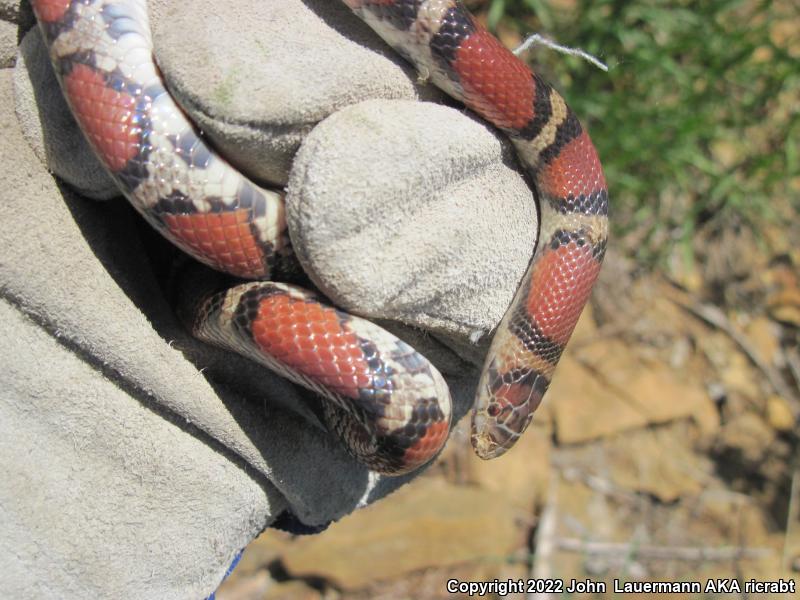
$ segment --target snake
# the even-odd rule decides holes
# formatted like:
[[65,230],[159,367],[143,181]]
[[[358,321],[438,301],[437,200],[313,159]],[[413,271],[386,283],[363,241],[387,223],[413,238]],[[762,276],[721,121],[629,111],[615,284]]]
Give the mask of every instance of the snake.
[[[77,123],[124,196],[153,228],[196,260],[243,281],[193,301],[190,329],[197,338],[240,354],[321,395],[325,425],[340,438],[349,452],[368,468],[386,475],[409,474],[438,455],[450,433],[453,402],[441,373],[413,347],[370,321],[340,310],[313,291],[271,280],[279,265],[294,260],[285,214],[284,193],[248,179],[214,150],[169,92],[155,60],[145,0],[31,0],[60,86]],[[475,395],[470,436],[474,450],[482,459],[496,458],[511,448],[528,426],[547,389],[600,270],[608,238],[608,189],[598,155],[588,133],[560,94],[496,39],[458,0],[340,0],[433,84],[504,133],[513,145],[519,163],[538,193],[539,237],[530,264],[492,338]]]

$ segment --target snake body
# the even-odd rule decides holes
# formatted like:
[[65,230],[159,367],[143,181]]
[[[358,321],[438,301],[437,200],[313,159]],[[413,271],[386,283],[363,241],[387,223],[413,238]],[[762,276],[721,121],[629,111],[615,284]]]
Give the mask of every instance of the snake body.
[[[494,335],[477,391],[472,430],[472,445],[481,458],[497,457],[511,447],[526,428],[549,385],[554,370],[598,275],[607,239],[608,192],[599,159],[589,137],[561,96],[497,41],[468,13],[459,0],[343,0],[346,5],[440,88],[503,131],[513,142],[520,162],[537,187],[540,197],[541,229],[537,249],[513,301]],[[125,196],[153,227],[184,251],[209,266],[243,279],[268,280],[276,265],[292,259],[281,194],[250,181],[210,148],[170,95],[154,61],[145,0],[31,0],[65,97],[82,130]],[[323,395],[327,422],[357,458],[380,473],[399,474],[416,469],[437,454],[449,434],[451,411],[449,391],[440,373],[414,349],[374,324],[324,304],[314,293],[284,284],[256,280],[199,300],[192,328],[195,336],[242,354]]]

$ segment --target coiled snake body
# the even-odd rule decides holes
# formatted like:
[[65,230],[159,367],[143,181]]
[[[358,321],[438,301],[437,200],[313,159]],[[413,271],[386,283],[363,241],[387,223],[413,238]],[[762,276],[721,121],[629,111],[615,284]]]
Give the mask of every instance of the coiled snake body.
[[[598,275],[607,239],[607,189],[600,163],[589,137],[563,99],[473,19],[458,0],[343,0],[351,9],[440,88],[506,133],[540,193],[541,228],[537,250],[511,305],[494,335],[477,391],[472,428],[472,445],[481,458],[497,457],[511,447],[526,428],[549,385],[554,370]],[[154,63],[145,0],[31,0],[63,91],[82,130],[126,197],[151,225],[176,245],[205,264],[240,278],[266,280],[276,264],[291,255],[281,194],[252,183],[209,148],[169,94]],[[199,301],[193,329],[196,336],[245,355],[328,398],[325,418],[355,456],[371,468],[390,475],[408,472],[429,461],[442,447],[450,430],[450,394],[440,373],[414,349],[376,325],[323,304],[312,292],[283,284],[255,280]]]

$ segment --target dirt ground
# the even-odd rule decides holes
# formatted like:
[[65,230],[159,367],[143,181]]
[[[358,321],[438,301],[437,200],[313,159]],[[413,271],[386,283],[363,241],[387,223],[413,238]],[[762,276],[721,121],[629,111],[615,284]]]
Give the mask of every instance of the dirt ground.
[[[501,459],[485,463],[471,455],[465,421],[460,423],[441,458],[422,478],[374,506],[347,517],[319,536],[295,537],[269,530],[248,547],[237,570],[218,592],[219,600],[295,598],[446,598],[448,581],[563,580],[567,588],[571,579],[609,584],[640,581],[701,582],[704,590],[684,597],[727,597],[726,588],[705,589],[708,579],[790,581],[800,573],[800,473],[796,425],[800,409],[800,351],[800,237],[798,229],[779,224],[796,222],[797,217],[787,205],[785,219],[765,223],[757,238],[745,228],[703,231],[696,237],[695,260],[688,264],[678,252],[664,269],[641,269],[637,264],[634,239],[615,240],[590,307],[581,321],[544,405],[518,447]],[[542,597],[559,589],[533,589],[527,597]],[[524,597],[524,593],[495,594],[488,597]]]

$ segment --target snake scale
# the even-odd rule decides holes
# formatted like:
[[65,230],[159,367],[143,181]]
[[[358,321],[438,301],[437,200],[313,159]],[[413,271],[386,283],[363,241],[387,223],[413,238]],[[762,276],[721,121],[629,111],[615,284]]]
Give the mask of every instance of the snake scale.
[[[325,304],[313,292],[268,280],[276,264],[292,256],[281,193],[262,187],[235,170],[206,143],[166,89],[154,59],[145,0],[31,0],[61,86],[73,114],[100,159],[135,209],[166,238],[204,264],[249,281],[198,300],[192,328],[198,338],[243,354],[329,399],[323,406],[327,425],[340,436],[349,451],[371,469],[393,475],[409,472],[428,462],[442,447],[450,431],[451,403],[448,388],[439,372],[412,347],[372,323]],[[562,97],[482,27],[457,0],[343,0],[345,4],[434,84],[507,134],[540,196],[540,231],[538,247],[512,302],[493,338],[477,391],[472,424],[472,445],[481,458],[494,458],[508,450],[525,430],[549,385],[556,366],[600,270],[608,234],[608,196],[604,175],[592,141]]]

